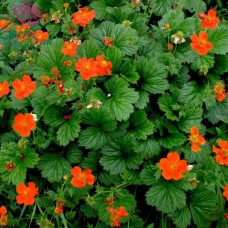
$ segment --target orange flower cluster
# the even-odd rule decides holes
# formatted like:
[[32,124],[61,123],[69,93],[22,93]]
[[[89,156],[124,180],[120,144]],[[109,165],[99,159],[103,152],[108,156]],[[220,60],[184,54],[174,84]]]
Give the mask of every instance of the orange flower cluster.
[[34,36],[37,40],[36,44],[38,45],[42,43],[43,41],[48,40],[49,36],[48,32],[44,32],[41,30],[37,30],[34,35]]
[[[12,24],[13,23],[9,23],[9,21],[4,19],[1,19],[0,22],[0,32],[2,28],[4,31],[7,31],[11,28]],[[8,26],[6,25],[9,24]]]
[[56,215],[57,214],[63,213],[63,208],[65,204],[65,201],[61,200],[57,200],[56,203],[56,207],[54,211]]
[[3,81],[5,82],[0,83],[0,98],[8,94],[9,94],[10,90],[9,85],[7,81]]
[[193,43],[190,43],[191,48],[196,51],[197,51],[197,52],[200,56],[207,55],[208,51],[210,51],[213,47],[212,43],[207,41],[208,37],[207,33],[205,31],[201,31],[198,36],[195,34],[191,35],[190,38],[192,42]]
[[201,135],[200,136],[199,131],[197,127],[195,126],[193,126],[190,131],[190,135],[189,139],[192,144],[191,146],[191,150],[194,152],[196,152],[196,153],[201,151],[201,149],[199,145],[204,145],[206,142],[205,138]]
[[83,172],[79,166],[76,166],[71,170],[71,175],[72,173],[73,177],[71,180],[71,184],[76,187],[79,188],[83,188],[86,184],[91,185],[93,185],[95,180],[94,174],[93,176],[92,173],[91,169],[85,169]]
[[226,184],[224,188],[223,196],[225,197],[228,202],[228,184]]
[[63,45],[64,47],[61,51],[62,54],[64,55],[68,55],[72,57],[76,55],[76,51],[78,47],[77,43],[73,42],[69,42],[65,41]]
[[114,40],[110,37],[105,36],[103,39],[103,41],[105,45],[105,46],[109,47],[114,45]]
[[81,26],[84,27],[92,21],[95,17],[95,11],[91,10],[90,10],[87,8],[79,8],[79,11],[73,14],[72,15],[73,18],[72,19],[73,24],[76,24]]
[[33,93],[36,88],[36,82],[31,80],[31,77],[28,75],[23,75],[22,80],[16,79],[13,81],[12,86],[15,90],[14,97],[20,100],[21,100],[26,97]]
[[167,156],[167,158],[164,158],[160,159],[158,166],[162,171],[162,176],[167,180],[179,180],[183,177],[183,173],[187,171],[187,161],[185,160],[180,160],[180,155],[176,152],[169,152]]
[[128,212],[126,211],[124,207],[120,207],[117,209],[115,209],[111,207],[107,207],[106,209],[110,212],[111,226],[112,227],[120,227],[121,223],[120,219],[123,217],[124,217],[128,216]]
[[198,17],[203,20],[202,21],[201,27],[207,29],[215,29],[220,20],[220,19],[216,17],[216,13],[217,13],[215,10],[211,9],[208,11],[208,14],[206,14],[203,12],[199,12]]
[[214,144],[212,147],[213,152],[217,153],[216,154],[216,160],[219,164],[223,165],[228,166],[228,141],[223,140],[219,140],[218,143],[218,144],[220,148],[217,148]]
[[18,204],[23,204],[27,206],[29,205],[33,205],[35,201],[35,198],[33,197],[37,196],[38,192],[38,188],[36,186],[34,182],[28,182],[28,186],[27,186],[23,183],[21,183],[17,186],[16,191],[18,195],[17,194],[16,200]]
[[227,93],[226,95],[225,85],[222,83],[220,82],[218,83],[214,86],[213,91],[216,95],[216,97],[217,101],[221,102],[225,100],[226,98]]
[[44,75],[42,76],[41,76],[40,80],[41,84],[45,85],[46,88],[49,88],[49,83],[54,83],[55,81],[55,79],[51,78],[47,77],[49,76]]
[[7,210],[5,206],[1,206],[0,209],[0,226],[7,226],[8,225],[8,221]]
[[18,26],[20,25],[15,26],[15,29],[18,37],[18,41],[21,42],[25,40],[31,36],[32,35],[33,35],[30,30],[30,25],[26,24],[25,24],[21,26]]
[[21,112],[14,117],[14,122],[13,127],[14,131],[18,133],[22,137],[29,137],[32,130],[34,130],[36,127],[36,123],[32,114],[26,113],[24,116]]
[[112,63],[109,61],[105,60],[103,56],[97,56],[95,61],[93,58],[86,59],[88,58],[84,57],[78,60],[79,61],[75,63],[75,70],[79,72],[80,72],[81,76],[83,80],[88,80],[93,77],[99,76],[110,75],[111,73]]

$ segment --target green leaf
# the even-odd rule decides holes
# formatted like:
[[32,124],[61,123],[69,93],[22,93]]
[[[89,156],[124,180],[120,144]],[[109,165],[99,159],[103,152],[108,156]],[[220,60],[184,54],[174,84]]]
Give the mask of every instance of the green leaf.
[[190,202],[190,209],[194,223],[197,227],[201,227],[204,228],[208,227],[211,221],[211,217],[210,213],[212,213],[216,208],[217,199],[216,195],[212,192],[211,192],[201,184],[197,187],[197,188],[190,192],[190,198],[189,196]]
[[180,228],[186,228],[190,225],[191,221],[191,215],[190,211],[188,207],[184,207],[184,208],[177,210],[173,213],[170,215],[175,225]]
[[188,163],[192,163],[196,162],[198,163],[206,161],[208,157],[211,153],[211,147],[207,144],[200,146],[202,150],[200,152],[196,153],[192,151],[190,145],[184,150],[185,158],[188,162]]
[[202,103],[202,98],[201,89],[198,84],[194,81],[184,84],[183,88],[180,89],[180,94],[178,100],[183,103],[186,107],[189,106],[200,106]]
[[102,165],[104,169],[108,171],[112,174],[116,175],[126,170],[126,168],[133,169],[137,169],[139,165],[143,162],[143,157],[139,154],[134,152],[134,139],[131,135],[127,134],[127,135],[118,136],[110,137],[110,138],[107,143],[103,148],[101,152],[103,155],[100,160],[100,164]]
[[62,107],[55,105],[51,105],[53,106],[49,106],[46,110],[44,116],[44,120],[45,124],[46,124],[52,127],[57,127],[64,123],[66,120],[65,121],[64,116],[65,112],[64,107]]
[[120,75],[125,77],[129,82],[134,84],[138,81],[140,77],[136,71],[136,67],[129,62],[131,61],[127,61],[122,65]]
[[205,12],[207,9],[207,7],[205,2],[201,0],[195,0],[190,2],[187,0],[179,0],[177,4],[178,4],[179,7],[184,8],[190,11],[191,12],[197,12],[195,13],[201,12]]
[[113,76],[109,81],[105,83],[105,87],[111,96],[107,101],[107,104],[110,109],[114,114],[115,118],[120,121],[123,120],[127,120],[132,112],[134,111],[134,108],[132,104],[136,103],[138,99],[138,93],[133,89],[128,87],[128,83],[122,78],[117,77],[119,76]]
[[202,66],[203,67],[206,67],[208,69],[212,68],[214,65],[214,56],[207,54],[209,55],[202,56],[198,56],[195,60],[191,66],[191,68],[195,71],[200,70]]
[[138,91],[139,93],[139,98],[136,104],[134,105],[139,109],[144,109],[149,102],[149,94],[146,92],[142,90]]
[[140,174],[140,178],[143,184],[151,186],[152,185],[156,185],[157,181],[157,176],[155,175],[160,174],[159,177],[159,179],[161,175],[161,171],[155,166],[152,166],[150,165],[148,166],[142,170]]
[[112,38],[114,41],[114,46],[115,46],[121,50],[124,55],[126,55],[130,56],[136,53],[138,46],[137,41],[138,43],[138,38],[137,31],[131,28],[125,28],[121,25],[119,24],[115,24],[111,22],[105,21],[98,27],[100,28],[95,28],[91,33],[91,35],[95,40],[100,48],[104,48],[105,46],[103,39],[106,36]]
[[157,210],[162,212],[165,213],[170,213],[175,211],[175,210],[183,208],[186,204],[186,196],[183,190],[176,186],[175,182],[171,181],[168,181],[162,180],[157,182],[157,184],[153,185],[146,194],[146,201],[148,205],[155,206]]
[[221,121],[221,116],[228,116],[228,99],[226,98],[227,99],[222,102],[216,102],[216,106],[211,107],[205,114],[205,118],[207,118],[212,124],[216,124],[217,123],[220,121]]
[[[12,183],[15,185],[25,181],[26,177],[27,169],[30,168],[34,168],[34,166],[38,163],[39,159],[38,154],[34,152],[36,151],[34,149],[30,148],[21,149],[19,148],[17,143],[10,142],[12,143],[2,144],[0,152],[0,158],[1,156],[0,163],[0,171],[2,179],[7,182]],[[16,167],[10,171],[9,171],[5,168],[5,164],[7,164],[10,162],[14,163]]]
[[70,173],[71,167],[70,163],[64,158],[59,154],[55,153],[46,153],[40,157],[40,160],[38,164],[38,169],[41,170],[42,177],[46,178],[51,182],[58,182],[62,180],[63,176]]
[[[183,32],[184,36],[185,37],[189,37],[194,31],[197,24],[198,19],[196,18],[189,17],[189,18],[184,19],[176,28],[175,26],[175,30],[176,32],[180,31]],[[174,30],[171,27],[172,31]],[[183,44],[179,45],[182,46],[182,45]]]
[[59,24],[49,24],[47,25],[46,26],[47,32],[48,32],[50,36],[56,36],[61,30],[61,25]]
[[227,72],[228,72],[228,57],[227,55],[223,56],[225,55],[216,55],[215,58],[215,62],[213,70],[216,74],[223,74]]
[[137,153],[141,153],[144,154],[145,157],[150,158],[155,156],[159,154],[161,150],[160,145],[158,141],[154,139],[147,139],[149,140],[144,140],[136,141],[135,146],[135,150]]
[[107,133],[100,128],[94,127],[89,127],[81,131],[79,138],[79,145],[82,146],[83,146],[88,149],[94,148],[95,149],[101,148],[106,144],[107,140]]
[[228,27],[226,26],[220,26],[216,28],[216,29],[208,31],[208,37],[209,35],[208,41],[209,41],[213,44],[213,48],[210,52],[212,53],[224,55],[228,53]]
[[141,110],[142,111],[137,111],[132,114],[130,118],[130,125],[129,132],[134,134],[135,138],[138,139],[147,139],[147,136],[152,134],[154,129],[154,125],[147,117],[145,112]]
[[185,111],[185,115],[183,115],[177,123],[177,125],[181,131],[182,131],[187,133],[192,126],[199,126],[202,120],[203,120],[202,115],[203,113],[203,109],[200,107],[190,107],[192,108],[187,108]]
[[99,50],[96,43],[95,43],[93,39],[88,39],[90,40],[86,40],[83,44],[79,46],[77,50],[76,59],[84,57],[89,58],[94,58],[98,55],[99,51]]
[[[164,14],[162,18],[159,22],[160,27],[163,27],[165,23],[166,24],[169,24],[171,29],[174,30],[179,26],[180,27],[182,26],[180,26],[184,20],[184,14],[182,10],[181,9],[177,9],[175,10],[169,10]],[[171,0],[170,2],[172,2]]]
[[82,122],[95,127],[99,128],[104,131],[114,131],[116,128],[117,124],[115,120],[113,115],[110,110],[103,107],[102,107],[98,109],[94,108],[89,109],[89,111],[85,112],[81,115],[82,121]]
[[190,63],[194,62],[194,60],[198,57],[199,57],[197,53],[193,50],[191,48],[190,44],[187,42],[180,45],[177,45],[176,48],[176,53],[175,51],[174,55],[180,62],[181,63]]
[[122,54],[119,48],[118,48],[114,46],[107,48],[106,54],[107,60],[111,61],[112,63],[112,74],[114,74],[118,72],[119,72],[122,61]]
[[96,171],[100,165],[99,164],[100,153],[97,151],[92,151],[87,155],[89,156],[85,158],[81,164],[81,165],[84,169],[89,168],[94,171]]
[[14,92],[14,91],[13,89],[13,94],[10,95],[12,107],[13,109],[20,110],[24,108],[25,108],[25,107],[30,105],[30,99],[27,97],[21,100],[19,100],[13,96]]
[[175,146],[178,146],[183,145],[186,140],[187,139],[185,135],[180,133],[172,133],[170,134],[169,134],[165,137],[163,137],[159,138],[159,142],[161,145],[162,146],[168,149],[170,149]]
[[159,62],[160,62],[165,65],[167,70],[168,70],[171,75],[178,75],[181,68],[181,64],[178,59],[177,59],[170,53],[165,53],[159,56],[161,57],[158,58]]
[[106,19],[106,20],[110,18],[110,10],[115,10],[112,8],[107,6],[106,1],[104,0],[101,0],[97,1],[93,1],[90,5],[91,8],[95,10],[96,14],[96,19],[98,20],[102,20]]
[[60,145],[65,146],[71,141],[78,137],[78,133],[80,132],[80,124],[79,126],[80,120],[77,112],[75,110],[71,116],[70,120],[69,120],[60,126],[57,132],[57,139]]
[[97,212],[98,211],[94,209],[94,208],[87,204],[82,204],[80,207],[80,211],[83,213],[85,217],[90,218],[96,218],[98,216]]
[[162,64],[157,61],[157,59],[152,59],[148,60],[144,57],[138,57],[135,64],[136,64],[137,71],[141,77],[142,82],[141,87],[141,88],[150,93],[156,94],[163,93],[169,86],[168,87],[167,74],[166,67]]
[[83,158],[83,154],[81,150],[79,149],[78,144],[74,143],[70,145],[66,152],[66,158],[71,164],[74,163],[79,163],[81,162]]
[[151,2],[151,6],[150,7],[152,8],[156,15],[161,16],[168,12],[172,9],[172,5],[173,5],[175,1],[173,0],[163,0],[162,2],[159,0],[155,0]]
[[179,121],[180,117],[178,112],[176,111],[179,111],[173,108],[174,106],[172,105],[177,105],[176,103],[178,95],[177,93],[173,93],[172,96],[167,93],[165,93],[159,98],[158,103],[159,107],[165,114],[167,118],[173,121]]

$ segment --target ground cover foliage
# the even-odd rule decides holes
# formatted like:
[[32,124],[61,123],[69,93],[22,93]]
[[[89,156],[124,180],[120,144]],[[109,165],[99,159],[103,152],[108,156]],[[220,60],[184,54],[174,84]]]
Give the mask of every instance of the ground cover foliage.
[[[174,227],[216,227],[220,228],[227,227],[228,211],[227,205],[228,195],[228,97],[226,93],[228,80],[228,42],[227,5],[226,1],[200,0],[189,1],[183,0],[154,0],[150,1],[106,0],[89,1],[71,0],[50,1],[46,0],[27,1],[3,0],[0,4],[0,214],[0,227],[76,227],[97,228],[116,227],[131,228]],[[19,6],[27,6],[34,18],[26,18],[26,13]],[[40,14],[35,10],[38,6]]]

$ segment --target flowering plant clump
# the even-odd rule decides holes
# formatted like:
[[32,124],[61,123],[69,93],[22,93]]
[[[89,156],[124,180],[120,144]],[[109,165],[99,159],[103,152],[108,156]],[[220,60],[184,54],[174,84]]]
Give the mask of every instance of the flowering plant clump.
[[228,84],[228,30],[226,1],[212,0],[197,0],[193,1],[179,0],[57,0],[1,0],[0,5],[0,227],[85,227],[92,228],[121,227],[125,228],[178,227],[182,228],[195,227],[226,227],[228,220],[227,200],[228,196],[228,98],[227,94]]

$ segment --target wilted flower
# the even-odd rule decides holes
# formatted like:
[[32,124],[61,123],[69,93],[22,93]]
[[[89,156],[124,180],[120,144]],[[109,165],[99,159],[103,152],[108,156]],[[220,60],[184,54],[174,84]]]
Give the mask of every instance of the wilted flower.
[[99,109],[101,104],[103,103],[99,100],[91,100],[91,103],[88,105],[87,106],[88,109],[93,107],[97,109]]
[[183,32],[179,31],[175,34],[174,34],[171,36],[174,40],[173,41],[175,44],[182,43],[186,42],[185,38],[182,36],[184,36]]

